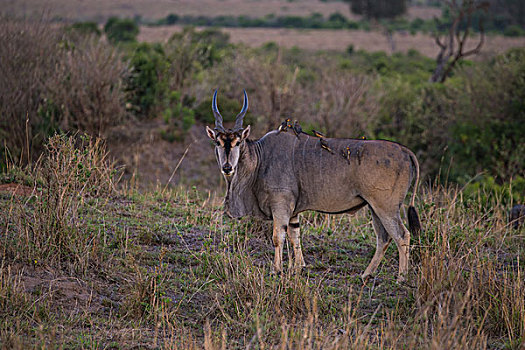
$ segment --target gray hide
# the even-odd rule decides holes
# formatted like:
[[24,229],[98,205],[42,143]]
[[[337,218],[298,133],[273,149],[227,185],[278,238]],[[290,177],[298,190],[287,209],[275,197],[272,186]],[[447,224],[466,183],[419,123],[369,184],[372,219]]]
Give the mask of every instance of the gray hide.
[[[413,178],[418,177],[418,163],[413,153],[401,145],[386,141],[343,139],[324,139],[334,153],[321,148],[320,139],[303,134],[298,137],[289,132],[272,131],[257,141],[243,141],[240,146],[240,155],[236,171],[232,179],[227,178],[228,188],[225,203],[225,212],[233,218],[249,215],[274,220],[274,244],[277,250],[282,250],[282,243],[286,232],[298,227],[297,215],[303,211],[310,210],[328,213],[353,213],[369,203],[372,212],[375,230],[378,236],[376,255],[362,277],[366,277],[375,271],[391,239],[394,239],[400,251],[400,276],[404,275],[408,267],[408,254],[409,234],[401,220],[399,211]],[[304,264],[298,237],[289,237],[294,247],[297,268]],[[278,251],[274,269],[281,271],[282,251]]]
[[[274,270],[278,272],[282,271],[282,253],[285,237],[289,238],[294,250],[295,266],[298,270],[305,265],[300,242],[298,213],[311,210],[327,213],[353,213],[368,204],[371,210],[377,241],[375,256],[361,277],[366,278],[375,272],[391,240],[395,242],[399,251],[399,280],[403,280],[408,268],[410,234],[400,218],[400,208],[414,179],[415,185],[408,212],[409,227],[412,234],[421,230],[418,215],[414,207],[414,202],[419,176],[419,166],[415,155],[407,148],[396,143],[378,140],[334,139],[313,137],[302,133],[297,136],[290,132],[271,131],[257,141],[247,140],[251,127],[242,128],[242,117],[238,117],[233,130],[225,130],[217,107],[215,91],[212,104],[216,120],[216,129],[207,128],[208,135],[215,143],[217,160],[228,185],[225,203],[225,213],[234,218],[250,215],[273,220],[273,241],[275,248]],[[240,115],[246,113],[248,102],[245,92],[245,101]]]

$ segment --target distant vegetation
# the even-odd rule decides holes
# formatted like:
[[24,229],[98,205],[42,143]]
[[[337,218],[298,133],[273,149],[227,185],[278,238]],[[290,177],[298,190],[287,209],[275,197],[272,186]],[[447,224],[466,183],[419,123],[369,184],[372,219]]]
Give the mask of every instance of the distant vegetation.
[[[369,20],[365,19],[354,21],[349,19],[337,11],[326,18],[321,13],[314,13],[309,16],[280,16],[270,15],[260,18],[245,16],[219,16],[213,17],[170,14],[164,18],[157,21],[142,21],[147,25],[187,25],[216,27],[293,28],[316,29],[338,29],[361,30],[370,30],[374,27]],[[387,20],[380,18],[378,22],[391,31],[406,32],[414,35],[419,32],[428,33],[446,30],[450,25],[450,12],[444,11],[443,21],[416,19],[410,20],[400,17]],[[508,36],[525,36],[525,27],[499,17],[493,17],[489,15],[479,15],[473,22],[475,31],[479,31],[479,16],[483,16],[484,29],[486,32]]]
[[[112,44],[102,41],[95,30],[70,31],[39,24],[9,21],[3,23],[2,47],[11,47],[12,51],[1,51],[6,74],[2,75],[1,116],[3,144],[1,165],[8,159],[18,162],[38,155],[46,138],[54,133],[79,130],[103,136],[110,127],[131,118],[143,119],[160,118],[165,122],[160,134],[169,141],[182,140],[194,123],[210,123],[209,99],[214,88],[221,88],[221,105],[227,119],[239,109],[239,90],[246,87],[250,97],[250,112],[247,119],[259,134],[278,125],[282,119],[289,116],[300,121],[306,130],[319,129],[334,137],[352,137],[385,138],[400,142],[415,150],[421,162],[423,174],[432,177],[439,176],[462,183],[481,173],[494,178],[500,184],[523,176],[525,122],[525,49],[514,49],[487,62],[464,61],[453,71],[445,84],[428,83],[436,63],[413,50],[406,54],[369,53],[348,48],[346,53],[305,53],[298,49],[282,49],[273,44],[254,49],[230,44],[226,35],[217,30],[196,31],[190,28],[176,34],[164,45],[134,42],[137,28],[126,21],[110,19],[104,28]],[[77,25],[72,28],[91,28],[91,25]]]
[[130,19],[122,19],[115,17],[111,17],[106,23],[104,27],[104,31],[109,41],[113,43],[120,42],[132,42],[136,41],[136,37],[139,33],[139,29],[137,24],[134,20]]
[[407,10],[407,0],[377,0],[373,1],[367,0],[346,0],[344,1],[350,3],[350,8],[353,13],[361,15],[368,19],[394,18],[401,15],[405,14]]

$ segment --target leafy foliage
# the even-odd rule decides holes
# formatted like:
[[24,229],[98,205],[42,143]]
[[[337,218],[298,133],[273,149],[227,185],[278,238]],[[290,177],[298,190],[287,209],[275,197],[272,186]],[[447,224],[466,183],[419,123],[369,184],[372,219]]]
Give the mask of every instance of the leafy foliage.
[[389,18],[393,18],[401,15],[406,12],[407,8],[407,0],[395,0],[391,1],[387,0],[344,0],[350,3],[350,7],[352,12],[357,14],[362,15],[370,19]]
[[493,62],[463,67],[457,71],[455,77],[441,87],[426,83],[414,84],[407,81],[404,76],[393,79],[383,79],[381,89],[390,93],[383,95],[381,113],[382,122],[376,132],[380,137],[393,138],[418,150],[425,171],[436,176],[442,167],[449,168],[448,174],[452,180],[463,182],[481,172],[485,172],[497,178],[499,182],[508,181],[514,176],[522,176],[525,165],[522,155],[524,151],[522,137],[525,132],[523,120],[525,120],[523,101],[525,84],[523,58],[524,50],[516,49],[496,58]]
[[137,24],[134,20],[130,19],[121,19],[117,17],[110,17],[106,23],[104,27],[104,31],[107,36],[108,40],[113,43],[125,42],[135,42],[137,36],[139,32],[139,28]]
[[167,73],[169,64],[163,47],[159,44],[140,43],[135,48],[131,55],[130,60],[131,72],[125,88],[128,92],[129,103],[133,106],[132,108],[136,115],[143,117],[148,117],[154,115],[158,102],[163,99],[168,90]]
[[179,141],[183,140],[185,135],[195,123],[195,111],[189,107],[193,101],[188,98],[182,98],[181,94],[176,91],[170,92],[165,100],[165,106],[162,115],[165,122],[168,126],[167,130],[163,130],[162,137],[170,141]]

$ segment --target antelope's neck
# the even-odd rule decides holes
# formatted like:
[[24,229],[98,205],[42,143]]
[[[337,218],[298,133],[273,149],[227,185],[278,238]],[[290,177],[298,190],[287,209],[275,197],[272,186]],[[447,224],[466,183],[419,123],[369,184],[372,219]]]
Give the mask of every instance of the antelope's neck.
[[228,188],[225,203],[225,208],[228,214],[233,217],[239,217],[247,215],[258,215],[257,204],[254,192],[254,186],[256,181],[259,164],[260,151],[257,142],[246,141],[241,147],[240,156],[236,172],[233,179],[228,182]]

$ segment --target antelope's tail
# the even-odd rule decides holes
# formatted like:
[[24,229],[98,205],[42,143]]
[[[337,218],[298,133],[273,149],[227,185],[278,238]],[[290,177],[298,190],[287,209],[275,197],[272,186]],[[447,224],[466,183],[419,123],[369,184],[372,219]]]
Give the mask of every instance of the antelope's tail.
[[408,217],[409,231],[415,236],[420,234],[421,230],[421,225],[418,213],[415,207],[415,197],[418,189],[420,176],[419,164],[417,158],[413,152],[409,151],[410,157],[412,162],[414,166],[415,174],[415,180],[413,188],[413,192],[408,210]]

